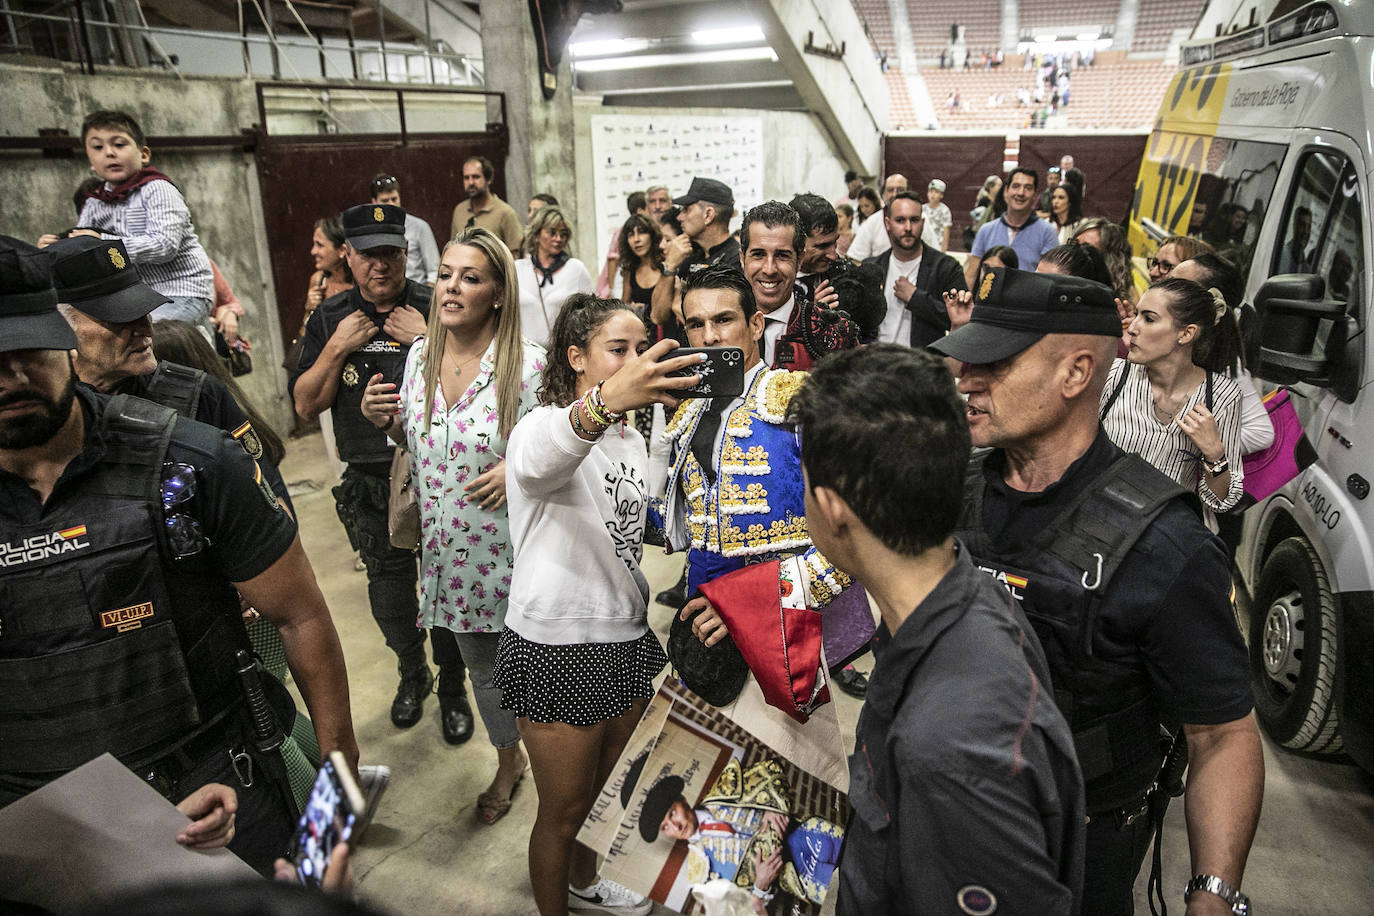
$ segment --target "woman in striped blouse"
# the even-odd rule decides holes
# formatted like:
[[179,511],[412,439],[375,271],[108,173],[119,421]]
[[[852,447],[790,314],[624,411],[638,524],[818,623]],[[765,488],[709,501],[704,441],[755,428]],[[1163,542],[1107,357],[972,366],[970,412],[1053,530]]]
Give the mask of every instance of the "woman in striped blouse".
[[1187,489],[1196,493],[1203,505],[1204,521],[1215,531],[1215,514],[1234,507],[1242,496],[1240,390],[1234,377],[1240,363],[1240,338],[1233,314],[1220,293],[1188,280],[1167,277],[1144,293],[1126,333],[1128,357],[1115,362],[1103,392],[1101,413],[1104,430],[1119,447],[1138,454]]

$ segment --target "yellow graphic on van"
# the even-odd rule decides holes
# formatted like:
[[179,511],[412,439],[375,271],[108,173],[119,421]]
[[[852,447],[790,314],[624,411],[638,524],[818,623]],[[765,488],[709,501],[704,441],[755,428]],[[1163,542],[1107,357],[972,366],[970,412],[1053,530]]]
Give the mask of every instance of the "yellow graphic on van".
[[1225,102],[1231,71],[1230,64],[1214,64],[1209,66],[1180,71],[1172,79],[1165,93],[1156,125],[1147,142],[1133,199],[1129,230],[1130,241],[1137,256],[1148,257],[1156,251],[1158,237],[1186,233],[1200,178],[1205,171],[1208,155]]
[[1193,132],[1212,133],[1220,119],[1227,95],[1227,87],[1232,71],[1231,64],[1213,64],[1209,66],[1179,71],[1171,80],[1163,98],[1156,128],[1179,129]]

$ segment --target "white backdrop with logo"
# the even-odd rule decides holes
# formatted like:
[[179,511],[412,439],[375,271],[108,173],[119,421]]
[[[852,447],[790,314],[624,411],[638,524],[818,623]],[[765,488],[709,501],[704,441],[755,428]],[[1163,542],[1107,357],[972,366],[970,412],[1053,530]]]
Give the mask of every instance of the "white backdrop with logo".
[[598,266],[604,261],[612,232],[627,220],[626,198],[629,193],[656,185],[666,185],[674,198],[685,193],[693,177],[709,177],[723,182],[732,189],[737,215],[763,200],[763,156],[762,119],[758,117],[717,117],[618,115],[594,115],[591,120],[598,255]]

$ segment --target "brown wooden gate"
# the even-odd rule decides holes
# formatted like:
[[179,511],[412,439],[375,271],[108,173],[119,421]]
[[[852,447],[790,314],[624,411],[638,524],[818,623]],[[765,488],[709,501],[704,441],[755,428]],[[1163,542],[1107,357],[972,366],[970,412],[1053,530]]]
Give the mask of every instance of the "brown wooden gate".
[[470,156],[483,155],[495,164],[494,191],[504,199],[504,174],[509,142],[504,120],[504,94],[475,91],[493,101],[488,110],[499,110],[501,120],[488,124],[484,132],[414,133],[406,132],[403,95],[434,90],[411,88],[395,91],[400,114],[398,133],[307,135],[272,135],[265,127],[268,123],[263,100],[263,88],[324,90],[321,83],[265,83],[258,86],[260,120],[256,157],[273,278],[278,299],[277,310],[284,346],[296,337],[303,319],[308,286],[313,267],[310,252],[314,222],[370,200],[370,180],[381,171],[398,177],[405,210],[429,222],[441,250],[449,233],[453,208],[463,197],[461,165]]
[[1146,134],[1119,134],[1047,135],[1027,132],[1020,135],[1020,163],[1039,172],[1043,188],[1045,171],[1051,166],[1058,166],[1062,155],[1070,154],[1074,156],[1075,167],[1084,172],[1086,192],[1083,207],[1084,216],[1103,216],[1114,222],[1121,222],[1129,213],[1147,138]]
[[973,209],[980,188],[988,175],[1001,175],[1006,141],[1004,134],[976,135],[887,136],[883,142],[883,175],[899,173],[907,178],[910,190],[924,201],[930,180],[938,178],[946,182],[945,204],[950,208],[953,220],[950,236],[950,249],[963,250],[962,233],[970,224],[969,211]]
[[[990,175],[1002,175],[1006,137],[999,135],[888,136],[883,141],[884,174],[901,173],[908,178],[910,189],[923,199],[930,178],[942,178],[947,184],[945,202],[952,211],[951,249],[962,250],[961,231],[969,225],[969,214],[983,181]],[[1072,135],[1024,132],[1019,135],[1019,164],[1037,170],[1043,189],[1045,171],[1067,153],[1075,156],[1075,165],[1084,172],[1087,190],[1084,215],[1104,216],[1116,223],[1123,220],[1129,211],[1147,138],[1145,134],[1094,134]]]

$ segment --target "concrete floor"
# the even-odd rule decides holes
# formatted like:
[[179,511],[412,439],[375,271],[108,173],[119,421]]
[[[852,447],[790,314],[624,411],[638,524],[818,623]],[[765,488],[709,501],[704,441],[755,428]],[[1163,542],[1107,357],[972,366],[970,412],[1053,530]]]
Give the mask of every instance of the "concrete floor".
[[[368,905],[397,914],[524,914],[534,912],[526,868],[526,845],[537,802],[532,778],[525,779],[506,818],[490,828],[474,818],[474,802],[495,771],[495,757],[478,717],[476,735],[466,746],[454,748],[441,741],[437,700],[427,701],[423,722],[404,732],[389,724],[389,707],[396,685],[394,658],[386,648],[368,610],[365,574],[357,571],[329,491],[334,482],[319,433],[292,440],[282,472],[292,489],[304,543],[339,629],[349,669],[354,723],[364,763],[383,763],[392,767],[392,783],[355,861],[358,898]],[[1243,886],[1259,913],[1269,916],[1374,912],[1374,781],[1351,765],[1300,758],[1266,743],[1267,784],[1264,811]],[[1166,821],[1163,852],[1166,903],[1183,913],[1181,890],[1190,875],[1182,804],[1174,804]],[[649,548],[644,566],[654,592],[672,583],[681,568],[679,559]],[[851,742],[860,702],[839,694],[837,703],[841,724]],[[665,642],[670,612],[658,604],[650,608],[650,623]],[[1137,913],[1147,913],[1144,874],[1137,885]]]

